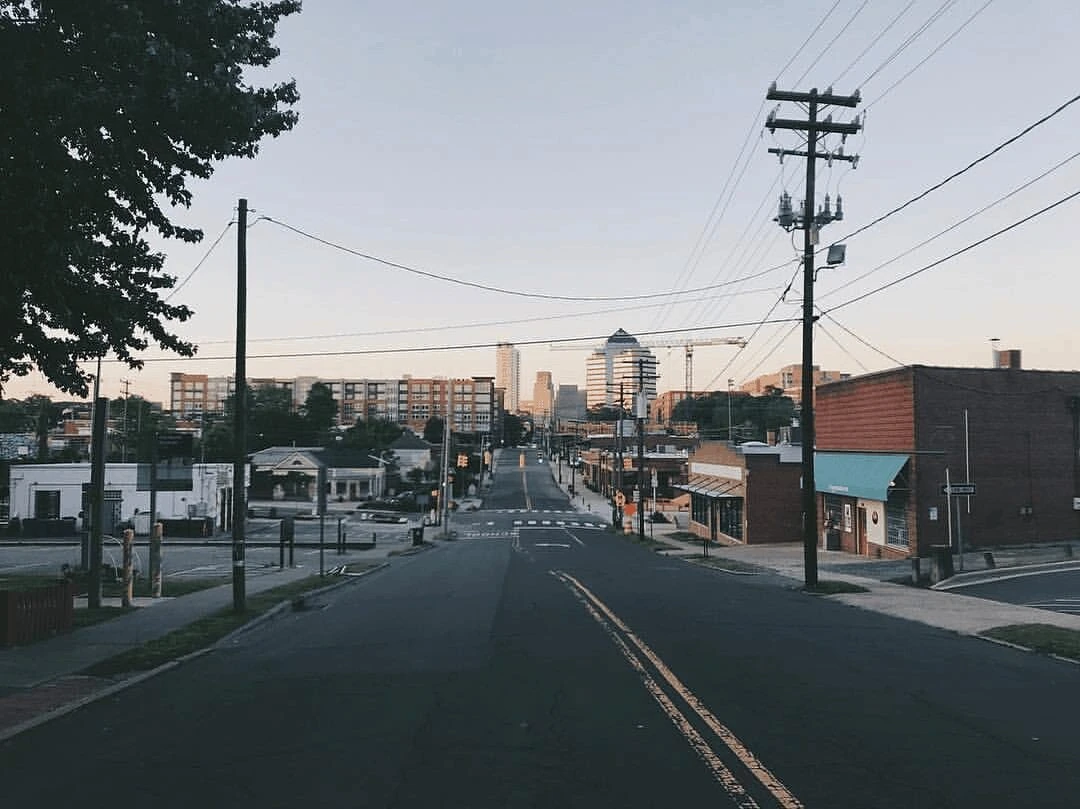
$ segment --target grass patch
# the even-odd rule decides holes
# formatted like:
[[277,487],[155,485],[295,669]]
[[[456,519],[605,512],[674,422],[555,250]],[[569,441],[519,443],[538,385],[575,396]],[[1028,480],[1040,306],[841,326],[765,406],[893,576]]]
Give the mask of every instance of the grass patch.
[[208,646],[281,602],[331,583],[325,578],[314,575],[249,596],[246,600],[246,610],[242,613],[234,612],[231,607],[196,621],[189,625],[93,665],[82,672],[86,675],[108,677],[134,671],[148,670]]
[[668,534],[671,538],[683,541],[701,543],[703,538],[688,531],[678,530]]
[[766,569],[760,566],[747,563],[737,560],[716,556],[708,557],[693,557],[692,560],[700,564],[724,570],[738,572],[759,574],[765,572]]
[[1026,647],[1044,654],[1051,654],[1080,661],[1080,631],[1043,624],[1023,624],[995,627],[981,633],[982,635]]
[[642,538],[636,533],[628,534],[622,533],[618,535],[625,540],[639,546],[656,550],[672,550],[677,549],[679,547],[648,536]]
[[864,593],[869,592],[869,589],[860,585],[844,581],[830,580],[819,580],[815,586],[802,588],[804,592],[821,595],[828,595],[852,593]]
[[14,591],[18,592],[45,586],[51,586],[56,584],[61,580],[59,576],[53,575],[45,575],[30,574],[26,575],[14,575],[6,577],[0,577],[0,590]]

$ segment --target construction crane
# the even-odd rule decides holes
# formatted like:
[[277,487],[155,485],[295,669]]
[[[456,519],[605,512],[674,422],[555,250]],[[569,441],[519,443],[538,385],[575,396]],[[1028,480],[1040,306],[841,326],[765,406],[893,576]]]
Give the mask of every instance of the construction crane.
[[[693,393],[693,355],[695,346],[728,345],[744,346],[748,343],[744,338],[738,337],[697,338],[690,337],[683,338],[676,338],[647,341],[638,341],[637,346],[644,348],[665,348],[669,349],[683,347],[685,352],[685,390],[689,393]],[[588,346],[564,344],[553,344],[549,347],[553,350],[572,350],[577,351],[588,350],[601,352],[605,349],[606,342],[596,346]]]

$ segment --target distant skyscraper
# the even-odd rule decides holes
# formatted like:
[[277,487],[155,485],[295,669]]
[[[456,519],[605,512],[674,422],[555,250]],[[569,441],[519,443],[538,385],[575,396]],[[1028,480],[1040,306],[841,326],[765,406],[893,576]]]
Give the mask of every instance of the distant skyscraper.
[[533,402],[533,410],[534,420],[538,423],[545,426],[551,424],[554,418],[554,391],[551,371],[538,371],[534,385]]
[[505,391],[504,405],[507,411],[512,413],[518,411],[520,403],[520,351],[510,343],[499,343],[496,348],[496,372],[495,386]]
[[656,397],[657,360],[650,350],[641,346],[636,338],[620,328],[607,341],[602,348],[592,353],[586,360],[586,398],[588,408],[613,405],[617,402],[619,383],[623,383],[626,407],[632,407],[633,395],[638,390],[639,374],[639,362],[644,364],[644,389],[650,401]]
[[586,419],[586,396],[584,390],[579,390],[578,385],[568,384],[560,384],[557,389],[555,409],[557,421],[582,420]]

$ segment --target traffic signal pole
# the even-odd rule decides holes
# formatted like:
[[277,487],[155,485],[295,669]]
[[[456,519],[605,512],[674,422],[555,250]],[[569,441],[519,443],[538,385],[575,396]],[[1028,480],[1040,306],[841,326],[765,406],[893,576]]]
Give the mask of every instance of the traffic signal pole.
[[818,150],[819,140],[824,134],[839,134],[844,137],[858,132],[861,126],[857,119],[846,123],[833,122],[831,116],[819,121],[819,111],[829,106],[854,107],[861,101],[858,92],[851,96],[836,96],[830,88],[820,94],[816,88],[808,92],[781,91],[773,84],[767,92],[767,100],[795,102],[806,106],[807,120],[779,119],[771,112],[765,125],[772,133],[777,129],[805,132],[806,150],[768,149],[782,160],[786,156],[806,157],[806,198],[801,216],[793,213],[786,192],[781,198],[780,210],[777,220],[785,229],[801,226],[804,232],[803,267],[802,378],[800,417],[802,476],[802,526],[804,550],[804,576],[806,588],[816,587],[818,583],[817,549],[818,539],[818,526],[814,462],[815,440],[813,357],[814,300],[813,296],[815,247],[820,226],[842,217],[841,201],[838,195],[836,215],[829,209],[827,195],[825,207],[815,215],[815,185],[816,161],[821,158],[857,163],[857,156],[844,155],[842,148],[833,152]]

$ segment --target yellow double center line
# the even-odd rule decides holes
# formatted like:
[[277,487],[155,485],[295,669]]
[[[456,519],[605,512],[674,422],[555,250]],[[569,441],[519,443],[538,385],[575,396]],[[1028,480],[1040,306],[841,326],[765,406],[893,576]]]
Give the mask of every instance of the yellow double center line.
[[643,641],[605,604],[577,579],[562,571],[551,571],[585,607],[615,644],[634,670],[638,672],[647,690],[737,805],[746,809],[755,809],[759,806],[713,749],[670,698],[628,644],[627,640],[648,660],[666,683],[704,722],[757,780],[765,787],[783,809],[802,809],[803,805],[790,791],[746,746],[731,730],[724,726],[648,645]]

